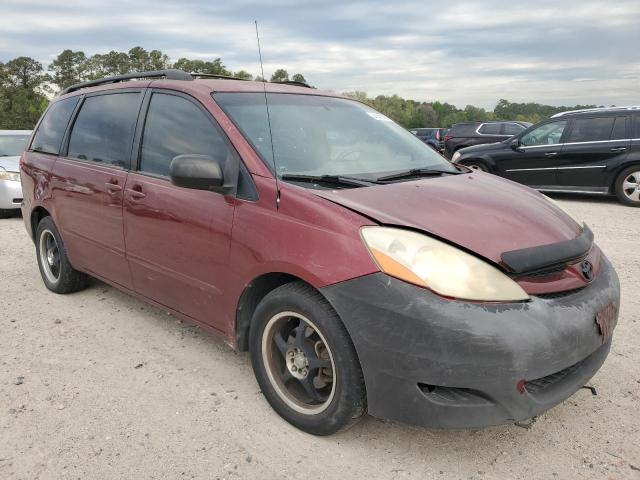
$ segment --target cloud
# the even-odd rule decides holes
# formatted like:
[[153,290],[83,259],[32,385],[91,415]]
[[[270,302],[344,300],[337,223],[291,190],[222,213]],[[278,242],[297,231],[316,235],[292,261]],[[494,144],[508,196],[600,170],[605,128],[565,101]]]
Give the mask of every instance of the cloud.
[[259,20],[266,75],[283,66],[291,73],[301,72],[316,86],[337,91],[364,90],[373,95],[395,93],[420,100],[442,100],[461,106],[469,104],[491,108],[500,97],[515,101],[536,101],[559,105],[580,103],[619,104],[639,103],[636,94],[640,76],[640,32],[640,2],[625,0],[614,2],[569,0],[536,2],[492,0],[481,2],[395,2],[372,0],[309,2],[282,0],[272,2],[189,0],[174,1],[140,0],[136,2],[113,0],[105,3],[70,0],[3,0],[0,10],[0,62],[21,55],[31,56],[47,64],[64,48],[82,50],[89,55],[140,45],[148,49],[160,49],[174,59],[183,56],[206,59],[221,57],[228,68],[259,74],[253,19]]

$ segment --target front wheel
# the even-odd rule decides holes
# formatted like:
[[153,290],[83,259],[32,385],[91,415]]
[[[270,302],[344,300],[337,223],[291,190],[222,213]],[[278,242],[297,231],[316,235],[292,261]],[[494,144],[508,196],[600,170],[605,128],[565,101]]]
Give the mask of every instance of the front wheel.
[[488,169],[486,165],[482,162],[478,161],[471,161],[463,163],[463,165],[473,170],[485,172],[488,172]]
[[631,206],[640,207],[640,165],[635,165],[623,170],[618,176],[615,183],[615,193],[621,203]]
[[355,423],[366,411],[366,395],[363,376],[354,346],[341,320],[327,301],[313,288],[301,282],[295,282],[279,287],[271,292],[260,302],[253,316],[250,334],[250,349],[253,368],[258,382],[267,400],[277,413],[297,428],[315,435],[330,435]]

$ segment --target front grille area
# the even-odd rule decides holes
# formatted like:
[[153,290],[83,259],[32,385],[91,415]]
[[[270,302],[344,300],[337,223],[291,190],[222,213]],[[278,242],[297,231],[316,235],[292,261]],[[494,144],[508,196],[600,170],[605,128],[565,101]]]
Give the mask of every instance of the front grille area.
[[446,405],[485,405],[493,402],[481,392],[476,390],[465,388],[449,387],[418,383],[418,387],[427,398],[435,403]]
[[525,384],[526,391],[531,394],[537,394],[541,393],[552,386],[556,384],[579,369],[586,359],[557,372],[538,379],[527,381]]
[[584,289],[586,287],[581,287],[579,288],[573,289],[560,292],[556,292],[544,294],[536,294],[535,296],[539,298],[548,299],[555,299],[567,297]]

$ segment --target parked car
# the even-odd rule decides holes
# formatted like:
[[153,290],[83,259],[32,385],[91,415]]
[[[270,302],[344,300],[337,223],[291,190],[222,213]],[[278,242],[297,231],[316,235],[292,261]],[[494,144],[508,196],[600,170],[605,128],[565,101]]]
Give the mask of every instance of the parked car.
[[453,158],[453,162],[493,173],[546,192],[559,192],[616,195],[620,202],[632,206],[640,207],[640,107],[617,107],[574,111],[561,113],[526,130],[513,138],[496,144],[471,147],[458,151]]
[[472,122],[465,122],[454,124],[444,138],[445,148],[445,153],[448,158],[452,158],[453,154],[461,148],[477,145],[499,142],[520,133],[532,124],[528,122],[512,121],[476,121]]
[[38,265],[46,288],[60,294],[84,289],[90,275],[219,335],[239,351],[249,350],[256,379],[267,401],[288,422],[309,433],[326,435],[348,426],[364,414],[416,424],[443,427],[483,426],[528,419],[563,401],[586,383],[607,358],[619,309],[619,284],[614,268],[594,242],[592,232],[538,192],[498,177],[454,166],[390,119],[361,103],[331,93],[295,86],[232,80],[198,80],[182,71],[145,72],[143,81],[127,82],[134,74],[71,86],[48,107],[22,160],[25,225],[34,242]]
[[446,129],[442,128],[415,128],[410,130],[410,132],[417,136],[421,140],[435,150],[441,152],[444,148],[444,134],[443,134]]
[[0,218],[5,218],[20,212],[20,207],[22,200],[22,195],[19,170],[19,160],[20,156],[24,150],[32,131],[22,130],[0,130]]

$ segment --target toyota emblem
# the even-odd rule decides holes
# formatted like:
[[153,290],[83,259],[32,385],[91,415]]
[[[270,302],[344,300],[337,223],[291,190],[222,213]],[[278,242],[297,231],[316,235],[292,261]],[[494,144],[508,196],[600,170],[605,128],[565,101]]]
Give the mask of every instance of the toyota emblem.
[[583,261],[581,265],[581,272],[584,278],[589,282],[593,280],[593,265],[588,261]]

